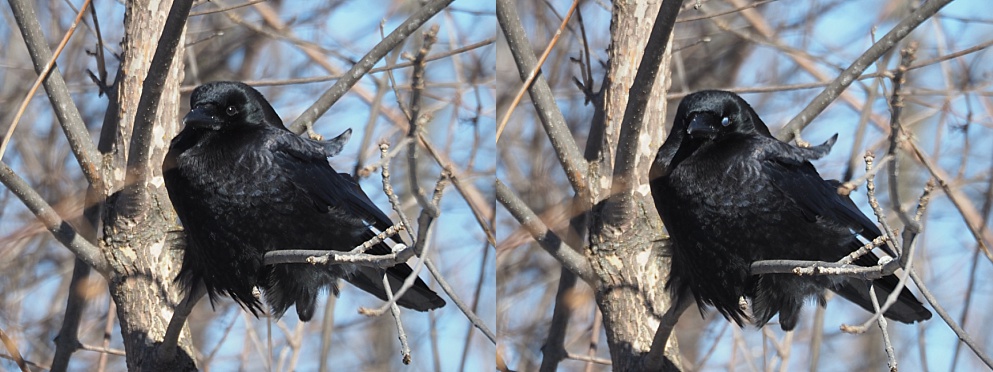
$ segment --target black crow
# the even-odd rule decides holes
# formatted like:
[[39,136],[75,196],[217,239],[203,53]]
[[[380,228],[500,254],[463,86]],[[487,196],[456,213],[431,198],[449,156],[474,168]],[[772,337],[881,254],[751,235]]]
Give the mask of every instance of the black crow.
[[[823,306],[823,290],[829,289],[868,310],[873,311],[868,287],[874,285],[880,305],[895,288],[899,279],[891,275],[872,281],[840,276],[798,276],[790,274],[750,275],[750,266],[754,261],[780,259],[836,261],[864,245],[856,236],[871,240],[881,235],[877,226],[864,215],[848,197],[837,194],[838,182],[823,180],[810,162],[828,153],[838,135],[817,147],[799,148],[775,139],[753,109],[737,94],[721,91],[701,91],[685,97],[679,105],[671,131],[651,167],[650,184],[656,207],[673,242],[672,266],[667,287],[681,302],[692,294],[701,310],[705,304],[714,306],[721,314],[741,325],[745,315],[739,304],[741,296],[751,299],[754,322],[760,328],[778,313],[782,330],[793,330],[805,299],[816,296]],[[884,316],[906,323],[929,319],[932,314],[905,288]],[[862,266],[874,266],[879,258],[870,252],[854,262]],[[896,255],[884,246],[887,254]]]
[[[185,127],[173,140],[163,165],[163,175],[170,199],[184,227],[187,245],[178,279],[188,292],[202,282],[212,303],[221,295],[227,295],[256,315],[263,309],[252,290],[257,287],[263,290],[273,316],[279,317],[294,303],[300,319],[306,322],[313,317],[317,293],[328,287],[337,296],[336,280],[342,278],[382,299],[386,299],[381,270],[355,265],[263,264],[264,253],[271,251],[297,249],[347,251],[369,239],[392,225],[390,219],[377,208],[349,175],[340,174],[331,167],[328,158],[340,151],[343,140],[315,141],[298,136],[286,129],[279,117],[264,97],[250,86],[235,82],[213,82],[196,87],[191,96],[191,110],[184,118]],[[421,311],[439,308],[446,303],[422,281],[418,280],[397,302],[401,306]],[[399,264],[385,271],[395,292],[413,271],[407,264]],[[387,244],[379,243],[366,252],[381,255],[392,252]]]

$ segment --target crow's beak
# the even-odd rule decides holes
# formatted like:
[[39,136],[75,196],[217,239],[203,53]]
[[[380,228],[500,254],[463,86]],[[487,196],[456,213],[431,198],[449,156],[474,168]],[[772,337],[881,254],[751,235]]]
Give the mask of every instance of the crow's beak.
[[696,138],[713,138],[717,133],[717,128],[713,125],[713,120],[707,115],[696,115],[691,119],[686,132],[689,136]]
[[183,121],[185,125],[200,128],[214,129],[215,130],[219,129],[219,123],[217,119],[205,112],[206,110],[202,107],[198,107],[193,109],[185,116]]

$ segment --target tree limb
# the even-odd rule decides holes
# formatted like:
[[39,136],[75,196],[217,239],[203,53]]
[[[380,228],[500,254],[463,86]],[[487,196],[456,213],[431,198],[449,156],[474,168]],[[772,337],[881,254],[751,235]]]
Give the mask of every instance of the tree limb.
[[587,259],[573,248],[564,243],[560,237],[549,229],[529,207],[520,199],[501,180],[496,180],[496,198],[514,217],[519,223],[531,233],[533,237],[545,250],[562,263],[563,267],[573,272],[588,283],[594,283],[596,278]]
[[194,0],[175,0],[170,9],[146,76],[142,84],[141,94],[137,107],[127,162],[127,169],[124,193],[131,201],[141,203],[124,209],[129,217],[133,217],[145,206],[140,202],[148,195],[144,185],[150,176],[148,172],[157,165],[150,164],[154,138],[153,130],[155,126],[157,113],[167,78],[185,28],[186,21]]
[[847,68],[800,112],[779,131],[777,138],[784,141],[790,141],[843,92],[867,68],[875,61],[891,49],[919,25],[935,14],[953,0],[929,0],[923,4],[900,22],[882,38],[868,49]]
[[[585,194],[588,188],[586,180],[588,164],[582,155],[556,103],[555,98],[545,78],[539,75],[528,89],[529,94],[541,123],[574,191],[578,194]],[[497,18],[512,53],[522,81],[528,79],[529,72],[537,65],[537,59],[532,50],[514,3],[510,0],[497,0]]]
[[635,175],[640,146],[641,136],[646,126],[644,119],[646,108],[653,92],[662,61],[667,51],[667,45],[683,0],[664,0],[660,7],[632,85],[629,90],[628,96],[617,144],[617,155],[614,167],[614,182],[633,182]]
[[79,258],[105,276],[109,273],[110,267],[100,249],[89,242],[76,231],[68,222],[64,221],[52,207],[24,180],[15,173],[4,162],[0,162],[0,181],[22,201],[38,218],[59,242],[63,244]]
[[[50,100],[56,117],[66,135],[68,142],[87,181],[92,185],[100,185],[102,179],[99,170],[102,158],[99,153],[71,96],[65,81],[58,68],[52,68],[43,84]],[[40,73],[44,70],[47,63],[54,57],[46,41],[33,6],[34,1],[28,0],[8,0],[16,21],[27,46],[36,72]]]
[[455,0],[434,0],[425,4],[372,49],[341,78],[336,81],[334,85],[322,94],[319,98],[287,127],[295,133],[302,133],[306,128],[311,127],[316,120],[322,115],[355,84],[381,59],[426,22]]

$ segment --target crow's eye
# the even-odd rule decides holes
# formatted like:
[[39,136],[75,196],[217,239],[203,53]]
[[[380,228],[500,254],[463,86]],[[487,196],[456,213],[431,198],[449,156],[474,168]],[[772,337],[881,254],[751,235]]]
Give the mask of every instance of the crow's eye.
[[226,114],[229,116],[233,116],[237,114],[238,112],[238,111],[237,107],[233,106],[228,106],[226,109]]
[[730,121],[728,117],[723,117],[721,120],[721,125],[724,127],[726,127],[730,125]]

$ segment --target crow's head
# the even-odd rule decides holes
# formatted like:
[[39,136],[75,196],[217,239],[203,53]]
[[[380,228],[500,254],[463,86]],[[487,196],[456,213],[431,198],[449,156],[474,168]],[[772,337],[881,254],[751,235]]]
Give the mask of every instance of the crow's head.
[[739,96],[731,92],[712,90],[704,90],[686,96],[681,102],[677,110],[673,131],[680,130],[693,139],[713,140],[729,133],[752,133],[757,132],[771,137],[769,130],[750,106]]
[[248,126],[259,126],[270,125],[285,129],[279,117],[263,95],[248,85],[238,82],[211,82],[197,87],[193,92],[190,99],[191,111],[184,117],[184,124],[195,128],[222,131]]

